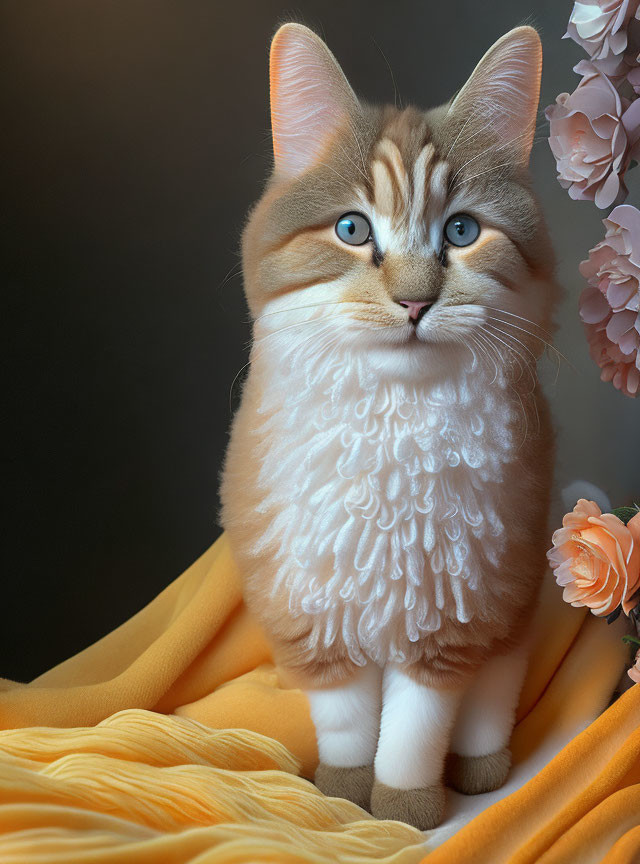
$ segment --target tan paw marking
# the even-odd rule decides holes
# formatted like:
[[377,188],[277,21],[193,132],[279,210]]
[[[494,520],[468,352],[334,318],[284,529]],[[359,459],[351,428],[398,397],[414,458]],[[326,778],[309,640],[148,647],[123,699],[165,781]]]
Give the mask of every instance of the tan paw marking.
[[488,755],[472,757],[459,755],[452,753],[448,755],[446,765],[446,783],[456,790],[468,795],[480,794],[496,790],[502,786],[506,780],[511,764],[511,753],[506,747],[499,751]]
[[320,762],[316,771],[314,781],[317,788],[328,796],[346,799],[369,811],[371,793],[374,777],[372,765],[353,767],[336,767]]
[[428,830],[434,828],[442,822],[444,814],[445,802],[445,790],[443,786],[435,785],[417,789],[397,789],[376,781],[371,796],[371,813],[378,819],[402,821],[421,830]]

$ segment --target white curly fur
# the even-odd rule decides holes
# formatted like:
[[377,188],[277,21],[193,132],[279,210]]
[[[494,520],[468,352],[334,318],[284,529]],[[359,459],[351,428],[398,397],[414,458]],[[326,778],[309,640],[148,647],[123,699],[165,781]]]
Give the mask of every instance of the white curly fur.
[[264,362],[268,370],[260,411],[268,418],[255,430],[256,444],[263,454],[258,486],[265,492],[257,510],[272,514],[268,529],[252,543],[255,555],[270,547],[279,565],[272,591],[290,596],[290,615],[310,614],[314,619],[310,646],[328,646],[342,639],[353,662],[363,666],[368,658],[379,664],[406,659],[403,646],[440,627],[442,609],[464,622],[471,620],[484,599],[481,575],[488,564],[497,565],[503,546],[503,527],[492,505],[491,489],[502,480],[504,465],[515,457],[517,444],[508,430],[513,419],[512,402],[504,397],[505,381],[499,372],[495,381],[473,355],[456,377],[427,384],[403,380],[374,371],[365,357],[342,347],[322,352],[299,339],[294,348]]

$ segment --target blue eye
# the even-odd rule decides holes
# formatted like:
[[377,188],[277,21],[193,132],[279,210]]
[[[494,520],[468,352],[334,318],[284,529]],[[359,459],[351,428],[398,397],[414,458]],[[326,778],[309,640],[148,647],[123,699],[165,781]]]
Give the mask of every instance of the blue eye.
[[464,214],[455,214],[449,218],[444,229],[444,234],[448,242],[455,246],[461,247],[468,246],[476,240],[480,232],[480,227],[477,221],[471,216]]
[[335,228],[337,236],[344,242],[351,245],[361,245],[367,242],[371,237],[371,227],[369,221],[362,215],[358,213],[348,213],[341,217],[337,222]]

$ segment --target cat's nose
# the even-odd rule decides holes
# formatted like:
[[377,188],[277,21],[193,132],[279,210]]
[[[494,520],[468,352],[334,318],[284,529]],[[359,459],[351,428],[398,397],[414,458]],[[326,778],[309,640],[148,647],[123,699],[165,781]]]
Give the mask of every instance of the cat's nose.
[[431,302],[427,301],[399,300],[398,303],[409,310],[409,317],[416,322],[426,313],[432,304]]

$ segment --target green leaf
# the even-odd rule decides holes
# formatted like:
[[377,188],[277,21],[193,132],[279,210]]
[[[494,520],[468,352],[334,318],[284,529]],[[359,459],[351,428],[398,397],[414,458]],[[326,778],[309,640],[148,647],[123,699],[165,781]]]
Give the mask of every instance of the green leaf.
[[625,525],[640,511],[637,506],[623,506],[612,510],[613,515],[617,516]]
[[629,635],[625,635],[621,637],[623,642],[630,644],[634,644],[640,646],[640,638],[633,636]]

